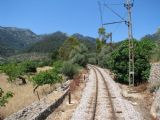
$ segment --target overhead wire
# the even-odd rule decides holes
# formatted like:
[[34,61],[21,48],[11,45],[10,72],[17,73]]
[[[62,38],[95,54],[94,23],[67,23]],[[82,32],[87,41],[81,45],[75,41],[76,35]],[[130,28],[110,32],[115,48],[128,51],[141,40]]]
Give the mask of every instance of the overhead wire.
[[100,16],[101,24],[103,29],[103,16],[102,7],[100,1],[98,1],[99,8]]
[[[125,16],[126,16],[126,12],[125,15],[123,17],[120,15],[110,7],[108,6],[113,5],[125,5],[123,3],[115,4],[106,4],[104,1],[103,6],[105,6],[107,8],[117,16],[121,19],[121,20],[126,21]],[[121,24],[119,24],[123,22],[121,21],[117,22],[112,22],[114,23],[112,24],[117,23],[117,25],[115,29],[114,29],[112,33],[115,33]]]
[[117,16],[121,19],[125,21],[126,21],[124,18],[115,11],[110,7],[109,8],[109,4],[108,6],[105,2],[104,5],[106,8],[107,8]]

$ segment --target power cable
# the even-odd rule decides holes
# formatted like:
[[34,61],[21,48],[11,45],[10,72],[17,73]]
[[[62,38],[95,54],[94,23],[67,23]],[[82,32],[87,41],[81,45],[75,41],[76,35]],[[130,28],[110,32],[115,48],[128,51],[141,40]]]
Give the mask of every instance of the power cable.
[[115,11],[110,7],[108,7],[110,6],[104,3],[104,6],[107,8],[117,16],[124,21],[126,21],[124,18]]
[[99,8],[100,16],[101,24],[103,29],[103,18],[102,7],[100,1],[98,1]]

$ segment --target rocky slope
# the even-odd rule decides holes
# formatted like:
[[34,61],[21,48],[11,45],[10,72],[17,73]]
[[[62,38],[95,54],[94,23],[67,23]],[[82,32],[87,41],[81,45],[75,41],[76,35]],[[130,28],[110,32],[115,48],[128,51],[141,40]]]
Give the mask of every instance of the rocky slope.
[[24,29],[13,27],[1,27],[0,25],[0,44],[1,42],[0,47],[0,55],[5,56],[11,55],[12,54],[18,51],[28,47],[29,46],[34,43],[40,41],[41,38],[34,33],[30,30],[28,29]]

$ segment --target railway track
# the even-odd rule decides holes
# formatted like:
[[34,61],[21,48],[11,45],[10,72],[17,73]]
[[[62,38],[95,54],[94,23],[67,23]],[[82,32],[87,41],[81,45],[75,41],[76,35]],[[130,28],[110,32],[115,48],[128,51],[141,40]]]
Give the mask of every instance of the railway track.
[[99,69],[94,66],[92,66],[97,77],[96,78],[98,82],[98,88],[99,88],[98,90],[96,106],[96,110],[94,111],[96,111],[93,116],[95,116],[93,120],[104,120],[102,119],[107,120],[105,119],[110,120],[116,120],[116,117],[113,105],[112,98],[112,97],[109,91],[107,82],[106,81],[103,75]]
[[131,102],[123,98],[123,97],[121,94],[121,89],[120,89],[118,84],[111,78],[108,72],[107,72],[103,69],[96,66],[90,65],[88,65],[89,71],[85,89],[83,91],[82,97],[80,103],[75,111],[72,116],[71,120],[143,120],[143,119],[140,113],[135,110],[133,104],[132,106]]
[[106,82],[104,77],[100,70],[94,66],[89,65],[89,67],[92,75],[93,73],[94,77],[91,82],[94,84],[92,91],[90,94],[92,96],[87,96],[88,101],[86,101],[86,106],[88,107],[83,108],[83,105],[82,107],[81,113],[78,114],[81,116],[77,116],[77,115],[72,117],[72,120],[116,120],[116,116],[115,113],[113,106],[111,95],[108,89],[108,87],[107,82]]

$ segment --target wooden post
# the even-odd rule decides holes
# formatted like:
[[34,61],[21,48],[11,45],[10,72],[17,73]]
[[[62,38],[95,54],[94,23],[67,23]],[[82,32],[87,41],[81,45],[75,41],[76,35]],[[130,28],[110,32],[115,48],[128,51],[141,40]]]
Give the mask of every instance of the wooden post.
[[40,99],[38,91],[36,91],[39,102],[40,100]]
[[69,104],[71,104],[71,91],[69,87],[68,98],[69,100]]

